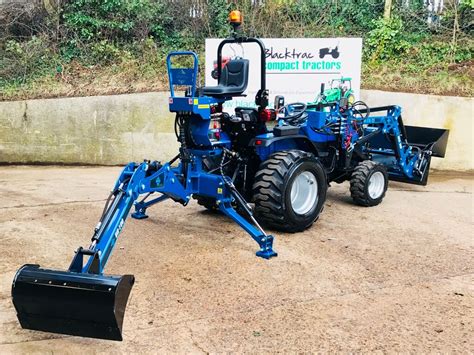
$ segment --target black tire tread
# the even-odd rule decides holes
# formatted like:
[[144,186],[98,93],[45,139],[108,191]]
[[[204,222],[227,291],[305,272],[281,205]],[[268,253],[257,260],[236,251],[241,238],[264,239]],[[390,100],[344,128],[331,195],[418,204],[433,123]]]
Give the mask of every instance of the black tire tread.
[[306,157],[313,157],[312,153],[296,150],[283,151],[272,154],[267,160],[261,163],[259,171],[256,173],[253,186],[253,197],[255,204],[255,213],[259,221],[275,229],[291,232],[297,232],[305,230],[308,226],[290,223],[286,220],[281,202],[282,198],[282,190],[284,192],[285,176],[289,169],[300,159]]
[[366,193],[366,184],[368,183],[368,179],[372,171],[377,167],[383,169],[386,173],[386,169],[383,165],[370,160],[366,160],[361,162],[357,165],[352,173],[350,181],[350,190],[351,196],[355,203],[365,207],[373,206],[380,203],[384,196],[385,190],[381,197],[380,201],[375,204],[368,197]]

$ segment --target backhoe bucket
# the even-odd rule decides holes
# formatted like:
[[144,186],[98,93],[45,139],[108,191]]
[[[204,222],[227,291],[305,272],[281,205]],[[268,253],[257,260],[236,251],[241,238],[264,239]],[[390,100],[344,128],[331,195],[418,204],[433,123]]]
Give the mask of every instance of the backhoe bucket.
[[19,321],[23,328],[64,334],[113,340],[122,340],[122,325],[127,301],[134,282],[134,275],[114,276],[105,276],[93,274],[59,271],[42,269],[37,265],[26,264],[18,270],[12,283],[12,297]]

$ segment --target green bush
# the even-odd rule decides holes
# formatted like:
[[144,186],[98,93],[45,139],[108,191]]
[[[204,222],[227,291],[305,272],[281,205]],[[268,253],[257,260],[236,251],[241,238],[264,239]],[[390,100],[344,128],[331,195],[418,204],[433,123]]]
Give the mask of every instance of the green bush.
[[365,48],[366,56],[372,63],[390,59],[396,57],[401,56],[407,53],[410,47],[410,43],[406,41],[403,31],[403,23],[401,19],[397,17],[394,17],[390,19],[383,19],[373,20],[372,23],[374,27],[367,35],[365,42]]
[[54,75],[58,67],[60,60],[58,56],[50,46],[50,42],[46,38],[34,36],[27,41],[22,42],[14,40],[8,40],[0,49],[0,84],[10,81],[18,84],[22,84],[37,77],[45,75]]
[[79,39],[84,41],[111,40],[120,42],[146,38],[150,35],[152,31],[158,29],[160,25],[160,14],[166,10],[163,1],[149,0],[72,0],[66,4],[63,15],[64,23],[68,36],[73,37],[74,33]]
[[455,47],[450,43],[444,42],[437,40],[423,43],[419,46],[419,50],[417,56],[422,62],[426,66],[442,63],[448,63],[452,62],[457,63],[473,60],[474,47],[472,42],[466,41],[462,41]]
[[226,0],[208,0],[208,8],[207,18],[212,19],[209,23],[209,37],[224,37],[228,36],[229,31],[228,20],[228,16],[231,9],[230,3]]
[[[335,2],[323,0],[300,0],[298,1],[293,1],[288,10],[293,18],[298,18],[302,25],[310,25],[313,23],[318,23],[321,31],[322,27],[328,27],[338,32],[345,34],[358,35],[371,30],[371,21],[382,16],[384,7],[383,1],[377,1],[359,0]],[[285,3],[285,12],[287,11]]]

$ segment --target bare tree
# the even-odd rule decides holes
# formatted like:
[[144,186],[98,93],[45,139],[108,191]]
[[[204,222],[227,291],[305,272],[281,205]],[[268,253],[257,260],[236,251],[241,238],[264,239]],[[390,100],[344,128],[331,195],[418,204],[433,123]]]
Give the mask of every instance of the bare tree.
[[384,13],[384,18],[386,19],[390,19],[391,16],[392,0],[385,0]]

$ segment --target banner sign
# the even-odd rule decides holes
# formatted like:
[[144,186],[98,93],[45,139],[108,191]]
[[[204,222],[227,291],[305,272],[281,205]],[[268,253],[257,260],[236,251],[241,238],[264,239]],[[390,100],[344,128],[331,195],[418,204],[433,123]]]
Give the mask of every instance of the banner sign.
[[[284,95],[286,103],[295,102],[313,102],[320,91],[321,83],[325,83],[326,88],[330,88],[331,80],[343,77],[348,77],[352,79],[351,85],[357,99],[359,99],[361,70],[362,38],[276,38],[274,39],[262,39],[266,49],[266,85],[270,92],[270,106],[272,106],[275,95]],[[257,44],[252,43],[243,45],[229,44],[224,47],[222,52],[223,58],[243,57],[250,60],[249,84],[246,93],[247,97],[237,97],[233,100],[226,103],[225,108],[233,108],[237,106],[254,106],[255,95],[260,86],[260,51]],[[213,78],[212,73],[217,66],[217,48],[222,39],[206,39],[206,55],[205,82],[206,86],[217,86],[217,80]]]

